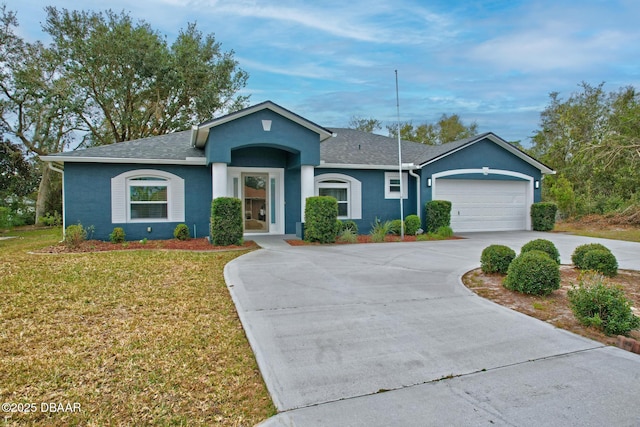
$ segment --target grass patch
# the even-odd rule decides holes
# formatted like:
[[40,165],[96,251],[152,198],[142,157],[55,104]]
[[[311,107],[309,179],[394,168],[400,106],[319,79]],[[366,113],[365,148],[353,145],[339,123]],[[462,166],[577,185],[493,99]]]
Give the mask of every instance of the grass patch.
[[142,250],[138,251],[47,255],[31,255],[26,252],[51,245],[61,239],[60,228],[19,233],[19,238],[0,241],[0,361],[2,368],[0,394],[3,402],[42,403],[80,403],[81,412],[55,413],[3,414],[9,423],[40,425],[111,425],[116,421],[122,425],[253,425],[274,414],[275,410],[259,372],[223,279],[223,265],[247,251],[204,253]]
[[601,238],[636,242],[640,242],[640,228],[622,227],[598,228],[590,226],[584,226],[574,223],[557,223],[555,226],[554,231],[561,232],[566,232],[577,235],[589,237]]

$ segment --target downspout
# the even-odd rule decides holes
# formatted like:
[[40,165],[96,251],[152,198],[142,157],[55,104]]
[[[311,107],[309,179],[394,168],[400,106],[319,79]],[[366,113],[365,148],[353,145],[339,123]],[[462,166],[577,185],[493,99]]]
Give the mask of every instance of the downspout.
[[63,235],[62,242],[65,238],[66,229],[65,218],[65,190],[64,173],[64,169],[59,167],[55,166],[53,162],[47,162],[50,169],[61,174],[62,176],[62,227]]
[[409,169],[408,171],[410,175],[416,178],[416,195],[417,211],[416,211],[419,218],[422,219],[421,212],[421,203],[420,196],[421,194],[420,175],[416,174],[414,169]]

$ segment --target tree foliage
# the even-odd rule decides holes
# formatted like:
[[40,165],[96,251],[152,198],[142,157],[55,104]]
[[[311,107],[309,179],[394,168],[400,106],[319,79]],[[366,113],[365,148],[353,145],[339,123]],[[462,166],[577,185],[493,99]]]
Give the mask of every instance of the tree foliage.
[[[415,126],[410,122],[406,122],[400,123],[400,135],[403,140],[418,142],[429,145],[439,145],[465,138],[470,137],[477,134],[478,125],[475,121],[469,125],[465,125],[458,114],[451,115],[443,114],[435,124],[429,123],[425,123]],[[390,137],[397,138],[398,132],[398,125],[387,125],[387,127]]]
[[190,124],[210,119],[219,113],[238,109],[245,105],[248,97],[236,95],[238,90],[245,86],[248,75],[238,67],[233,51],[223,52],[212,34],[205,35],[192,23],[181,31],[173,44],[169,46],[164,38],[143,21],[135,23],[126,13],[70,11],[47,6],[47,18],[43,28],[53,39],[57,53],[64,59],[69,77],[76,85],[74,96],[77,116],[89,132],[88,145],[100,145],[157,135],[187,128]]
[[[638,200],[637,190],[640,186],[640,94],[631,86],[609,93],[605,92],[603,83],[595,86],[582,82],[580,90],[564,100],[555,92],[550,94],[550,103],[541,114],[541,129],[536,132],[532,140],[533,144],[530,153],[561,173],[558,177],[550,177],[545,188],[545,196],[556,200],[563,211],[572,211],[574,201],[576,213],[602,213],[616,209]],[[571,186],[576,200],[571,200]]]
[[364,118],[357,116],[351,116],[349,123],[348,128],[362,131],[372,133],[376,130],[382,129],[382,124],[379,120],[372,118]]
[[2,205],[5,198],[12,196],[23,197],[29,195],[37,188],[38,182],[34,165],[24,157],[24,153],[19,146],[8,141],[0,141],[0,205]]

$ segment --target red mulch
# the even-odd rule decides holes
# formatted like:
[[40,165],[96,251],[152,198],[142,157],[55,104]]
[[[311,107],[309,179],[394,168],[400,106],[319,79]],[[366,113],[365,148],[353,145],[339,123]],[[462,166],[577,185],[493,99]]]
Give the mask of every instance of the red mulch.
[[149,240],[144,243],[141,241],[129,241],[122,243],[113,243],[104,241],[90,240],[81,243],[79,247],[75,248],[68,247],[63,243],[41,249],[37,253],[73,253],[98,252],[120,250],[138,250],[142,249],[157,250],[174,250],[197,251],[222,251],[246,249],[255,249],[259,247],[253,240],[245,241],[243,245],[217,246],[212,245],[206,238],[196,238],[183,241],[175,239],[163,240]]
[[[387,235],[385,238],[385,242],[413,242],[417,241],[416,236],[405,236],[403,241],[400,236],[394,235]],[[296,239],[286,240],[285,241],[292,246],[318,245],[322,244],[317,242],[309,242],[301,240]],[[357,243],[373,243],[370,235],[357,235]],[[460,237],[453,236],[446,239],[437,239],[440,240],[452,240],[463,239]],[[350,244],[352,243],[336,240],[335,244]],[[430,240],[436,240],[435,238]]]

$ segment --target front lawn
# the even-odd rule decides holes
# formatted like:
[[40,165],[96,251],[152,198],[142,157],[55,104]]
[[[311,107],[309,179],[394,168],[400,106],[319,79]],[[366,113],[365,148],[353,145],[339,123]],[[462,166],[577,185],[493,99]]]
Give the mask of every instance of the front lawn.
[[[247,251],[211,253],[149,250],[72,254],[27,254],[32,250],[52,245],[62,237],[59,229],[19,232],[19,238],[0,241],[0,395],[2,402],[15,402],[14,409],[32,409],[30,413],[2,412],[8,425],[252,425],[274,414],[275,410],[259,372],[223,279],[223,265]],[[51,404],[62,404],[66,412],[51,412]]]

